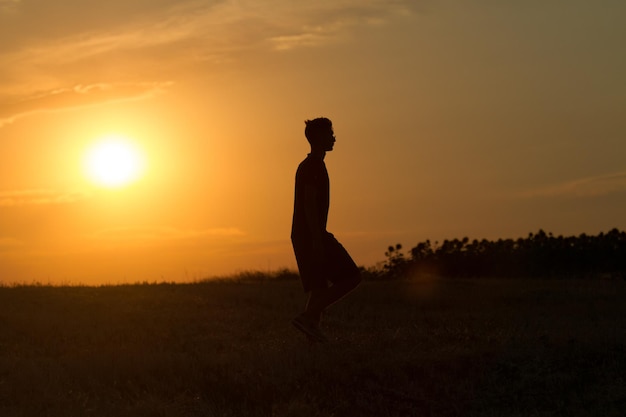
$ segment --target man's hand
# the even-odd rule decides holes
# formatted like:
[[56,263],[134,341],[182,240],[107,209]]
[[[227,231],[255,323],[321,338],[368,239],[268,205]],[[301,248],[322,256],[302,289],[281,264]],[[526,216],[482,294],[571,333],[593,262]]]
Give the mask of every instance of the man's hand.
[[312,252],[314,261],[319,264],[325,262],[325,257],[323,239],[323,233],[324,226],[320,223],[321,216],[319,212],[319,206],[317,202],[317,193],[315,187],[311,186],[305,186],[305,213],[307,224],[311,234]]

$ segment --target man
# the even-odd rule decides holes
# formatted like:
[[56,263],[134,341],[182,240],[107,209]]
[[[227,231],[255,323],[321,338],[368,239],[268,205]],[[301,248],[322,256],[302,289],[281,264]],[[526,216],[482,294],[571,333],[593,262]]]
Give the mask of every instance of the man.
[[342,298],[356,287],[361,281],[359,269],[343,246],[326,230],[329,205],[329,177],[324,161],[326,153],[333,150],[335,139],[331,121],[325,117],[306,121],[305,135],[311,147],[311,151],[304,161],[300,163],[296,174],[294,208],[291,238],[304,291],[310,294],[304,312],[292,321],[293,325],[307,336],[311,342],[325,342],[328,340],[320,330],[320,323],[323,311]]

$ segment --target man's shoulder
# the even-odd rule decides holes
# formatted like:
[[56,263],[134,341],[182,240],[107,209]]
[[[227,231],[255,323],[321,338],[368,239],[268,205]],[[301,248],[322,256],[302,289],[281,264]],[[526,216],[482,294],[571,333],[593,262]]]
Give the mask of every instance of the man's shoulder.
[[322,169],[326,166],[325,165],[324,161],[320,158],[313,156],[310,153],[299,165],[299,170],[300,168],[305,169],[309,169],[313,170],[318,169]]
[[314,180],[320,178],[325,172],[325,166],[324,161],[319,158],[313,157],[310,155],[299,164],[297,172],[297,177],[303,179],[309,179]]

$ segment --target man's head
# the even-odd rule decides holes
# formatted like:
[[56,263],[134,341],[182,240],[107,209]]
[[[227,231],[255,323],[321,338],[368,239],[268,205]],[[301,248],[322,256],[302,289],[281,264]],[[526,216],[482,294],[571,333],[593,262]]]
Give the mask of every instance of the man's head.
[[311,120],[306,120],[305,135],[313,150],[328,151],[332,151],[335,140],[332,123],[328,118],[322,117]]

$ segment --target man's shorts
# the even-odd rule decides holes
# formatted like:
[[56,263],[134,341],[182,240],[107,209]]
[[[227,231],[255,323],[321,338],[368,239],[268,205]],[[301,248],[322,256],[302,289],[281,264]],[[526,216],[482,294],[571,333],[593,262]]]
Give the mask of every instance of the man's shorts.
[[311,244],[308,240],[299,242],[298,239],[292,239],[293,246],[304,291],[308,292],[314,289],[328,288],[328,282],[334,283],[346,279],[352,279],[360,273],[359,269],[351,257],[346,250],[331,233],[327,233],[323,238],[324,258],[323,262],[319,262],[315,260]]

